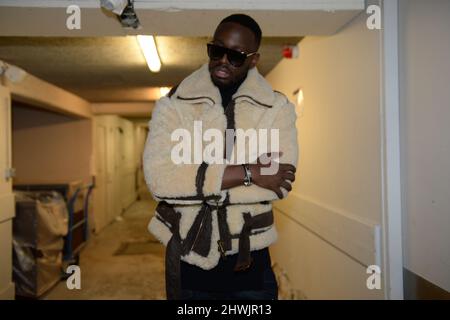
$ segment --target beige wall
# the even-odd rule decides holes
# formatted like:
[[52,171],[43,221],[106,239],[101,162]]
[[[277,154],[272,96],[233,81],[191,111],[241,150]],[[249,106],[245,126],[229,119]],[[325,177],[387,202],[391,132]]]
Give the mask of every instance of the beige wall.
[[11,118],[10,91],[0,84],[0,172],[2,173],[0,176],[0,300],[10,300],[14,299],[15,291],[15,286],[12,280],[13,269],[12,254],[12,222],[15,215],[15,206],[14,195],[12,192],[12,181],[6,173],[11,167]]
[[403,227],[404,245],[404,264],[409,270],[450,292],[450,106],[450,1],[446,0],[423,1],[419,0],[401,0],[400,5],[400,50],[401,146],[403,203],[404,217]]
[[13,165],[16,169],[16,174],[15,182],[65,180],[79,180],[90,181],[90,164],[92,145],[91,120],[82,120],[26,106],[13,100],[12,106],[13,132],[12,138],[13,146]]
[[293,287],[309,299],[328,298],[346,299],[359,298],[383,298],[383,290],[368,290],[366,286],[366,265],[380,264],[380,253],[379,226],[381,222],[380,90],[379,32],[366,29],[366,16],[364,12],[333,37],[307,37],[300,42],[300,58],[282,61],[266,76],[275,89],[284,92],[294,102],[293,92],[301,86],[305,99],[303,116],[298,118],[297,124],[300,147],[300,159],[293,191],[287,199],[277,203],[276,223],[279,233],[279,241],[271,248],[274,261],[286,271]]

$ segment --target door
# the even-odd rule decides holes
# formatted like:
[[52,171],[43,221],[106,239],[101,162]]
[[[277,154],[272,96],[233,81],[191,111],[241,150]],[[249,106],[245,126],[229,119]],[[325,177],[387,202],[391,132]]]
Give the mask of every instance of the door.
[[121,161],[120,165],[121,171],[121,186],[120,190],[121,194],[122,208],[125,209],[129,207],[136,199],[136,191],[135,184],[136,186],[135,155],[135,145],[134,126],[132,122],[128,120],[124,119],[120,119],[121,127],[120,135],[121,139],[120,144],[121,152]]
[[15,215],[14,202],[14,196],[12,192],[12,174],[11,137],[11,106],[10,93],[7,88],[0,86],[0,300],[5,299],[14,299],[14,285],[12,281],[12,220]]
[[107,157],[106,152],[107,138],[107,129],[103,123],[96,118],[95,125],[95,147],[96,169],[95,207],[95,223],[96,232],[100,231],[107,225],[109,220],[107,214],[110,209],[109,203],[107,197],[107,178],[106,165]]
[[107,129],[108,134],[106,138],[107,142],[106,149],[107,158],[106,162],[107,174],[107,184],[108,218],[109,222],[112,222],[121,211],[118,190],[118,173],[117,136],[115,122],[113,117],[107,119]]

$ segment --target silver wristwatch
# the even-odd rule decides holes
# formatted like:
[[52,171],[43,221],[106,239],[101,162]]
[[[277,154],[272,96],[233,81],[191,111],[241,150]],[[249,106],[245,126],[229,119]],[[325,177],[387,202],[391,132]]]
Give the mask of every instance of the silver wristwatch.
[[249,186],[252,185],[252,180],[251,171],[248,164],[242,164],[243,167],[245,172],[244,183],[245,186]]

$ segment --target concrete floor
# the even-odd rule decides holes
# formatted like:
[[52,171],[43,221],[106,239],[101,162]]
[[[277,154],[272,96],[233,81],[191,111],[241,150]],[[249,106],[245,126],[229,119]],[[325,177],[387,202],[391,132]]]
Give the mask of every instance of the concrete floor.
[[[100,299],[104,300],[113,299],[125,300],[130,299],[165,299],[164,266],[164,247],[155,240],[147,230],[148,223],[153,214],[156,205],[154,201],[146,199],[136,202],[117,220],[105,228],[100,234],[92,236],[80,255],[81,283],[81,289],[68,290],[65,280],[61,281],[51,290],[41,298],[45,300],[66,299]],[[115,255],[125,242],[130,244],[127,254]]]
[[[165,248],[147,231],[147,226],[154,213],[157,203],[151,199],[147,192],[140,193],[141,199],[130,206],[122,216],[105,228],[97,235],[92,235],[87,244],[80,254],[81,284],[81,289],[68,290],[66,280],[60,281],[56,286],[40,298],[44,300],[76,300],[80,299],[87,300],[143,300],[166,300],[165,289],[164,260]],[[282,268],[276,262],[273,267],[279,287],[279,299],[285,300],[296,299],[304,299],[303,295],[293,289]],[[124,250],[124,244],[128,244],[128,250]],[[120,250],[123,254],[118,254]]]

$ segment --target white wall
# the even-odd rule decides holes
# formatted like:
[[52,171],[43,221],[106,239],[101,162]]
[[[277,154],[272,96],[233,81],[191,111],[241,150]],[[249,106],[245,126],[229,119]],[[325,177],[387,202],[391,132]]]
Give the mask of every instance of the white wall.
[[404,264],[407,269],[450,292],[450,118],[450,1],[446,0],[400,0],[400,17],[401,133],[402,180],[404,219],[403,227],[404,243]]
[[279,240],[271,249],[273,260],[287,272],[293,287],[309,299],[328,299],[383,298],[383,290],[368,290],[366,286],[366,266],[379,262],[379,236],[377,226],[381,224],[381,165],[380,142],[380,77],[379,32],[368,30],[366,26],[367,15],[362,13],[338,33],[329,37],[307,37],[300,42],[300,59],[282,60],[267,76],[274,89],[284,92],[294,102],[293,92],[299,87],[303,88],[305,99],[304,115],[297,120],[300,148],[300,159],[293,191],[287,199],[277,203],[276,223],[279,233]]

